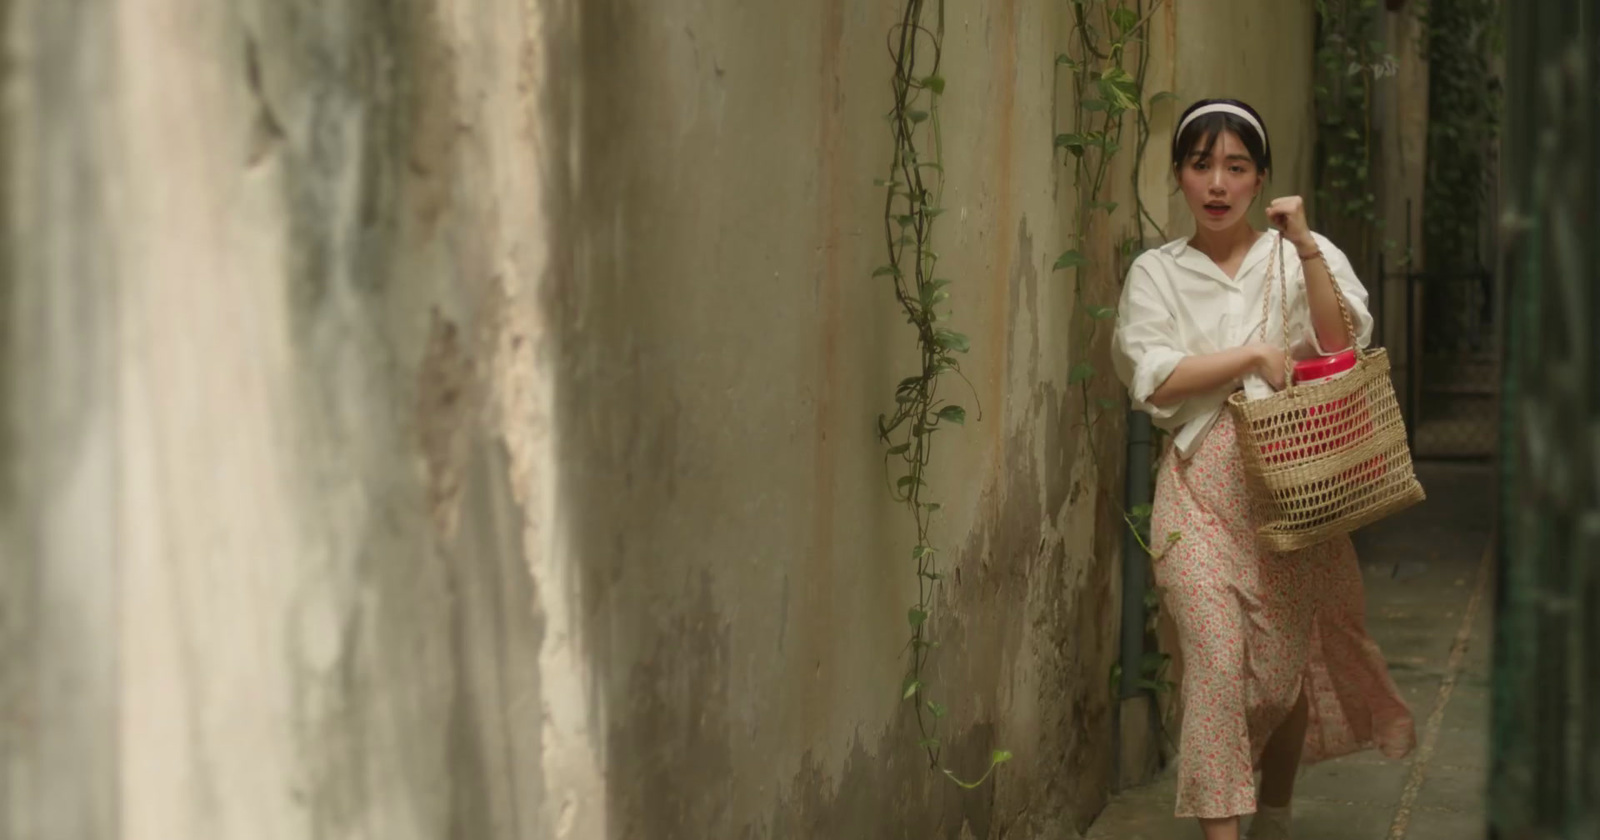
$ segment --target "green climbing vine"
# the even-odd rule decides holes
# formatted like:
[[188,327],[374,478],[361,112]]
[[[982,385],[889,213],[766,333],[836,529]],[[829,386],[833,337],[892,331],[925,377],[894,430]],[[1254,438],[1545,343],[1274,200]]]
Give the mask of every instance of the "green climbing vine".
[[938,643],[931,638],[929,622],[941,573],[930,534],[932,521],[941,504],[928,498],[927,472],[937,434],[949,426],[965,424],[966,408],[943,398],[939,389],[947,374],[962,375],[958,356],[969,351],[969,338],[949,327],[949,313],[940,311],[950,298],[949,279],[937,276],[939,256],[932,248],[936,220],[944,212],[940,202],[944,184],[939,108],[946,81],[940,74],[944,29],[944,0],[905,0],[901,19],[890,31],[890,52],[893,62],[893,106],[888,116],[895,145],[889,175],[878,183],[885,189],[884,231],[888,262],[874,270],[873,277],[890,279],[895,296],[916,336],[920,363],[917,372],[901,380],[895,391],[896,410],[878,418],[879,437],[887,446],[886,459],[900,470],[892,489],[897,499],[907,505],[915,520],[916,542],[911,553],[918,583],[918,599],[906,614],[909,623],[908,664],[901,689],[903,700],[913,703],[922,747],[931,765],[967,789],[979,786],[1012,754],[1003,750],[993,750],[987,770],[975,781],[962,780],[942,765],[939,726],[948,709],[932,697],[926,674],[930,654]]
[[[905,0],[899,22],[890,29],[893,106],[887,114],[895,147],[888,176],[877,183],[885,189],[884,234],[887,261],[872,273],[891,282],[895,298],[916,335],[919,367],[896,385],[894,412],[878,416],[878,428],[893,480],[892,493],[912,511],[917,535],[911,554],[918,582],[918,601],[908,609],[908,663],[901,687],[902,698],[913,704],[923,750],[931,763],[963,787],[980,786],[1011,753],[995,750],[983,775],[969,783],[942,766],[939,727],[948,709],[935,699],[927,678],[928,662],[939,643],[932,638],[930,621],[941,574],[930,531],[940,506],[929,493],[927,470],[939,431],[966,423],[967,408],[940,395],[947,374],[963,378],[959,356],[969,351],[969,338],[950,327],[950,279],[938,275],[939,256],[932,246],[944,183],[939,104],[947,83],[940,71],[944,33],[944,0]],[[1164,239],[1165,233],[1140,199],[1141,163],[1150,138],[1149,106],[1174,97],[1166,91],[1147,95],[1144,89],[1150,51],[1144,48],[1151,19],[1164,0],[1069,0],[1073,22],[1071,45],[1055,62],[1070,73],[1074,104],[1072,130],[1055,136],[1055,146],[1066,151],[1078,202],[1070,248],[1055,261],[1054,269],[1073,273],[1075,343],[1067,381],[1081,395],[1079,425],[1094,450],[1093,431],[1102,416],[1120,404],[1092,391],[1100,373],[1090,359],[1117,312],[1110,302],[1091,302],[1091,270],[1120,278],[1124,265],[1144,247],[1151,230]],[[1119,205],[1110,199],[1112,169],[1130,116],[1134,125],[1136,153],[1131,172],[1131,227],[1112,249],[1113,264],[1097,266],[1087,247],[1097,222],[1109,226]],[[1170,658],[1155,652],[1144,663],[1138,684],[1154,692],[1169,692],[1172,685],[1165,677]],[[1148,506],[1122,514],[1148,551]],[[1159,595],[1153,588],[1145,607],[1153,636]]]
[[[1098,270],[1120,279],[1125,264],[1144,248],[1151,230],[1164,239],[1166,234],[1143,203],[1140,182],[1142,163],[1151,136],[1149,106],[1175,98],[1171,92],[1145,93],[1150,50],[1146,48],[1150,21],[1165,0],[1071,0],[1073,25],[1068,51],[1056,57],[1057,66],[1069,72],[1073,93],[1072,130],[1055,136],[1055,147],[1067,151],[1066,163],[1072,169],[1077,202],[1071,247],[1056,260],[1054,270],[1072,272],[1075,318],[1071,332],[1078,337],[1073,348],[1068,384],[1080,388],[1081,417],[1079,423],[1094,450],[1093,435],[1101,417],[1121,406],[1106,396],[1094,397],[1092,389],[1100,374],[1092,360],[1094,349],[1117,314],[1114,306],[1090,301],[1090,271]],[[1119,205],[1109,198],[1111,166],[1122,146],[1125,124],[1130,115],[1133,121],[1135,153],[1131,168],[1130,191],[1134,201],[1131,232],[1115,248],[1118,264],[1097,266],[1087,252],[1093,224],[1110,222]],[[1171,656],[1153,649],[1143,659],[1137,685],[1162,695],[1173,686],[1166,676]],[[1146,553],[1150,552],[1148,531],[1149,505],[1121,513]],[[1159,591],[1151,586],[1145,600],[1147,638],[1154,636],[1159,613]],[[1120,663],[1111,668],[1113,692],[1122,679]],[[1168,534],[1166,544],[1177,541],[1178,535]],[[1137,57],[1130,71],[1130,52]]]
[[[1144,652],[1140,662],[1140,670],[1134,681],[1135,687],[1154,695],[1160,700],[1169,699],[1177,685],[1168,676],[1172,660],[1171,655],[1159,649],[1159,630],[1162,589],[1152,580],[1146,588],[1143,601],[1144,617],[1143,634],[1145,639]],[[1145,556],[1158,557],[1182,538],[1178,532],[1168,532],[1159,551],[1154,547],[1151,532],[1152,504],[1141,504],[1122,514]],[[1115,696],[1120,693],[1123,671],[1122,664],[1118,662],[1112,666],[1110,678],[1111,693]],[[1159,731],[1170,749],[1175,749],[1165,715],[1157,716]],[[1166,711],[1170,713],[1172,706],[1168,704]]]
[[[1125,117],[1131,113],[1138,115],[1137,125],[1143,129],[1140,149],[1148,133],[1148,121],[1143,117],[1141,78],[1128,71],[1128,48],[1140,42],[1159,1],[1143,12],[1139,3],[1102,0],[1071,0],[1073,19],[1071,49],[1057,57],[1057,65],[1068,70],[1074,94],[1074,131],[1056,135],[1056,146],[1068,152],[1078,199],[1071,247],[1056,260],[1054,269],[1073,273],[1074,313],[1085,320],[1073,324],[1072,334],[1078,337],[1068,378],[1069,385],[1081,388],[1081,425],[1091,436],[1098,417],[1090,413],[1093,405],[1103,414],[1117,405],[1107,397],[1092,398],[1091,388],[1098,372],[1090,357],[1103,325],[1115,319],[1116,310],[1110,305],[1088,303],[1086,296],[1091,259],[1085,252],[1091,226],[1097,219],[1108,219],[1119,206],[1106,195],[1112,161],[1121,147]],[[1124,240],[1120,253],[1127,257],[1142,244],[1137,234]],[[1150,215],[1139,202],[1134,215],[1140,226]],[[1138,73],[1142,76],[1146,50],[1139,49]],[[1132,193],[1138,203],[1137,183]]]
[[1381,6],[1378,0],[1316,0],[1317,28],[1315,87],[1317,122],[1318,177],[1314,196],[1316,217],[1336,225],[1342,223],[1345,234],[1357,237],[1359,255],[1371,254],[1372,239],[1379,228],[1378,201],[1369,179],[1373,168],[1372,111],[1374,85],[1380,80],[1396,73],[1398,64],[1379,39]]
[[[1166,240],[1166,233],[1150,214],[1142,199],[1141,178],[1144,159],[1151,135],[1149,107],[1163,101],[1176,101],[1176,95],[1169,91],[1163,91],[1150,96],[1147,107],[1140,107],[1134,111],[1136,119],[1136,149],[1131,170],[1130,191],[1136,199],[1137,211],[1134,216],[1136,231],[1134,237],[1123,244],[1122,253],[1127,259],[1135,256],[1148,240],[1146,225],[1147,221],[1161,242]],[[1147,49],[1138,49],[1139,59],[1135,76],[1136,89],[1142,91],[1145,86],[1151,50]],[[1143,14],[1142,7],[1143,0],[1139,0],[1136,10],[1146,22],[1139,30],[1142,34],[1148,30],[1148,19],[1153,14],[1163,0],[1156,0],[1149,15]]]

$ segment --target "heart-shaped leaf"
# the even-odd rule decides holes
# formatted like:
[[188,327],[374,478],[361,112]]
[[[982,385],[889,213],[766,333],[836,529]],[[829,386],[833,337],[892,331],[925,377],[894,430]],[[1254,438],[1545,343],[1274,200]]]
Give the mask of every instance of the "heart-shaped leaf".
[[1085,266],[1089,265],[1089,260],[1076,250],[1069,250],[1061,255],[1057,260],[1053,266],[1054,270],[1061,270]]

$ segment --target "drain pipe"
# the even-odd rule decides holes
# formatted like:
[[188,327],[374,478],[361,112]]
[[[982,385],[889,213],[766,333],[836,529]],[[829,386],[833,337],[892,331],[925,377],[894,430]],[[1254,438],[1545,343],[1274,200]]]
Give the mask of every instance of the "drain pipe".
[[[1143,663],[1146,615],[1145,606],[1148,558],[1132,530],[1124,525],[1123,595],[1121,637],[1121,676],[1119,692],[1122,700],[1138,696],[1143,692],[1138,685]],[[1127,415],[1127,443],[1124,509],[1129,512],[1142,505],[1150,504],[1153,498],[1151,474],[1153,439],[1151,419],[1145,412],[1130,408]]]

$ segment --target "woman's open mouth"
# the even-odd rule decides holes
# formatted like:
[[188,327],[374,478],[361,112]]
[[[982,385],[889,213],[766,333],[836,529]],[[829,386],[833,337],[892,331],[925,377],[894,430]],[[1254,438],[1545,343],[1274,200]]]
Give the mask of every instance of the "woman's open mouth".
[[1231,205],[1221,204],[1206,204],[1203,208],[1207,214],[1215,218],[1220,218],[1226,215],[1231,208]]

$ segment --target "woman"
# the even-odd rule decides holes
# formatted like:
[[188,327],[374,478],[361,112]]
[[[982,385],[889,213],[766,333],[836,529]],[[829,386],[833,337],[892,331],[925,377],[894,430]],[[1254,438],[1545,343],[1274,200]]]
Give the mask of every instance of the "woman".
[[1142,254],[1132,265],[1122,294],[1115,344],[1117,368],[1135,403],[1174,436],[1158,475],[1152,529],[1159,542],[1177,534],[1153,565],[1178,631],[1184,666],[1176,815],[1199,818],[1206,840],[1239,840],[1240,816],[1255,813],[1249,837],[1259,840],[1288,838],[1290,803],[1298,766],[1374,747],[1393,759],[1406,755],[1415,744],[1413,720],[1365,626],[1361,570],[1347,536],[1291,554],[1269,554],[1257,546],[1232,419],[1223,404],[1233,391],[1284,387],[1285,374],[1281,291],[1268,288],[1268,265],[1286,265],[1294,357],[1333,353],[1351,345],[1335,294],[1343,297],[1362,347],[1370,340],[1372,325],[1365,291],[1346,258],[1327,238],[1309,231],[1301,197],[1278,198],[1266,206],[1266,217],[1279,232],[1258,232],[1245,219],[1272,167],[1267,131],[1254,108],[1234,100],[1202,100],[1185,111],[1172,142],[1172,165],[1195,221],[1196,234]]

